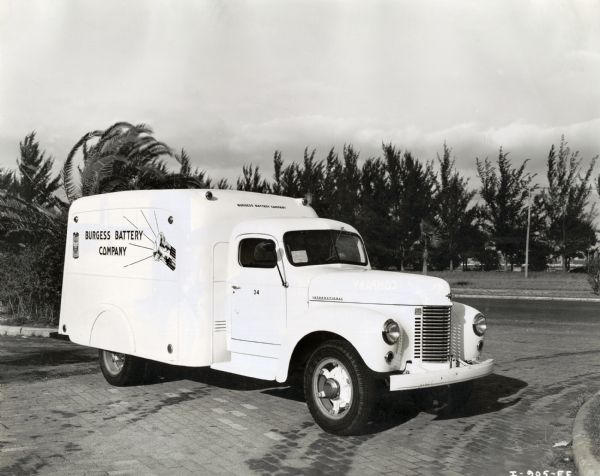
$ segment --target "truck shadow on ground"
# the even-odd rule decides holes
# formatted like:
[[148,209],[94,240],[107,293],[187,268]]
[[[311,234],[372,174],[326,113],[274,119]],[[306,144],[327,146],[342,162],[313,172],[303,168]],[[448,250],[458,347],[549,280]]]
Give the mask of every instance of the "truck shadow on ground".
[[[435,415],[434,420],[448,420],[482,415],[499,411],[517,404],[521,401],[520,391],[527,387],[527,383],[517,379],[496,374],[493,374],[474,382],[472,395],[459,410],[445,410],[421,409],[418,400],[419,396],[418,392],[411,391],[401,392],[390,392],[384,389],[381,392],[375,403],[375,408],[369,424],[361,435],[373,435],[405,424],[422,412]],[[275,389],[264,392],[273,394],[282,393],[280,389]],[[303,394],[300,399],[304,400]]]
[[464,406],[457,410],[451,411],[442,410],[436,414],[436,420],[444,420],[468,417],[493,413],[518,404],[522,399],[522,391],[529,385],[524,381],[495,373],[474,381],[472,394]]
[[[375,434],[403,424],[415,417],[422,411],[434,415],[436,420],[445,420],[469,417],[493,413],[517,404],[521,401],[521,391],[527,387],[527,383],[521,380],[497,374],[492,374],[474,382],[471,396],[459,410],[444,410],[420,409],[418,392],[409,391],[403,392],[390,392],[380,387],[372,418],[364,434]],[[155,383],[167,381],[188,379],[196,382],[229,390],[240,391],[260,391],[265,394],[284,399],[300,402],[305,402],[303,390],[298,387],[234,375],[206,368],[193,368],[176,367],[157,363],[156,372],[159,376]]]

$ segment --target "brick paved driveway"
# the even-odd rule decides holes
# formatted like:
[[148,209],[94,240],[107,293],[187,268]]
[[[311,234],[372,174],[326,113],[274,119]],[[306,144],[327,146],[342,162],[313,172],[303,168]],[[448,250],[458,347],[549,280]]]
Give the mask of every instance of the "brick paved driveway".
[[383,399],[369,434],[360,437],[340,438],[323,433],[313,422],[302,398],[288,388],[211,371],[172,369],[165,380],[155,384],[129,388],[109,387],[99,372],[93,350],[50,339],[0,337],[0,474],[205,474],[209,473],[306,474],[490,474],[509,475],[509,471],[546,470],[571,470],[575,474],[569,446],[552,447],[563,440],[570,442],[573,417],[583,401],[598,389],[600,381],[600,323],[595,309],[570,303],[545,305],[483,301],[477,303],[493,319],[485,349],[498,360],[496,373],[478,382],[470,407],[461,414],[443,418],[416,410],[409,398],[397,395]]

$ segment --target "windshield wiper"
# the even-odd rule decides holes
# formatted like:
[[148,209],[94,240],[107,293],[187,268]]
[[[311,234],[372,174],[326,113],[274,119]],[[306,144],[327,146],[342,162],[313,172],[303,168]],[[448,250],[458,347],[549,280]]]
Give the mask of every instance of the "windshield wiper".
[[333,254],[329,257],[327,261],[331,261],[330,258],[337,258],[337,262],[340,262],[339,251],[338,253],[337,244],[339,240],[339,239],[344,231],[344,227],[341,227],[335,240],[333,243],[333,250],[335,254],[335,257]]

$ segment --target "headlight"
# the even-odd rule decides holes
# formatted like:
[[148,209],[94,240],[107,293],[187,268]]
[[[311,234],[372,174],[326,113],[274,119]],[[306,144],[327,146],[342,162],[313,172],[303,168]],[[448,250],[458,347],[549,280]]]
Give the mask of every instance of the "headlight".
[[486,319],[484,315],[479,313],[475,317],[473,323],[473,330],[475,334],[479,336],[483,336],[485,334],[487,326],[486,321]]
[[390,319],[385,322],[382,333],[383,340],[390,345],[395,344],[399,339],[401,335],[401,330],[398,324],[394,320]]

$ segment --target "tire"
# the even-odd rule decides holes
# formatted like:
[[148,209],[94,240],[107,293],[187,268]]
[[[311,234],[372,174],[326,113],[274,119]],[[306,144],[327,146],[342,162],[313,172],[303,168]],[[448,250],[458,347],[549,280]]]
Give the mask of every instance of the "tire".
[[450,414],[455,413],[463,409],[466,405],[472,393],[473,383],[469,381],[450,385],[428,388],[419,390],[414,393],[414,401],[417,407],[422,410],[430,413],[439,414]]
[[141,383],[144,377],[145,363],[144,359],[129,355],[112,352],[111,351],[99,350],[99,360],[101,371],[108,383],[115,386],[124,386],[135,385]]
[[324,343],[316,349],[309,359],[305,369],[304,378],[304,392],[309,410],[315,421],[323,430],[336,435],[345,435],[360,434],[365,428],[372,409],[375,396],[375,383],[368,369],[355,349],[348,343],[344,341],[333,340]]

